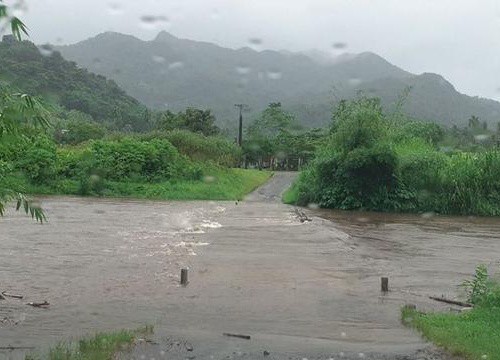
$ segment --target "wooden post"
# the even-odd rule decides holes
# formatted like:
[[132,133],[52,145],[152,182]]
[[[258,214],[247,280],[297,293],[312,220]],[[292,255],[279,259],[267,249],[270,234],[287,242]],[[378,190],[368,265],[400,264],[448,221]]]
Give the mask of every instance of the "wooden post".
[[389,281],[388,277],[382,277],[381,280],[381,291],[384,292],[388,292],[389,290]]
[[182,268],[181,271],[180,284],[183,286],[187,286],[188,282],[188,269],[186,268]]

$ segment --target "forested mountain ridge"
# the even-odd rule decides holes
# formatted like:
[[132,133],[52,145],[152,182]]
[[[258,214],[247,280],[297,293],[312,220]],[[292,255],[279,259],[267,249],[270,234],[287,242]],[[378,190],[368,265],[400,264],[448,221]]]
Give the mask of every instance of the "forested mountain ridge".
[[406,88],[412,88],[402,108],[409,116],[448,125],[465,125],[472,114],[493,125],[500,121],[500,102],[468,96],[460,93],[440,75],[426,73],[415,75],[400,69],[374,53],[348,54],[340,56],[333,61],[319,61],[311,55],[266,50],[258,51],[247,47],[235,50],[221,47],[214,44],[177,38],[166,32],[162,32],[152,41],[143,41],[130,35],[108,32],[75,44],[57,47],[65,57],[92,71],[113,79],[129,93],[151,108],[181,110],[189,106],[213,109],[220,121],[226,124],[233,124],[236,114],[233,104],[246,102],[254,112],[260,111],[270,102],[279,101],[287,108],[295,112],[303,125],[313,127],[329,123],[332,106],[340,99],[351,99],[361,92],[366,94],[380,97],[385,107],[390,111]]
[[130,96],[113,81],[101,75],[94,74],[72,62],[65,60],[60,53],[46,46],[39,47],[28,41],[10,41],[8,36],[0,44],[0,81],[5,83],[23,92],[38,96],[42,96],[48,101],[59,105],[68,110],[77,110],[91,116],[93,120],[119,130],[127,129],[136,130],[143,130],[149,126],[148,121],[149,112],[139,101]]

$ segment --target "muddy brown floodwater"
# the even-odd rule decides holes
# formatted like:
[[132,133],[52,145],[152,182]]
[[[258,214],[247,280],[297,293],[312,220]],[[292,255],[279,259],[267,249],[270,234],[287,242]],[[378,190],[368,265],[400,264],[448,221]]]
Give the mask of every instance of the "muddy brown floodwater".
[[[0,300],[0,347],[12,346],[44,348],[55,343],[98,331],[155,324],[157,345],[138,349],[134,354],[122,357],[180,359],[259,358],[269,350],[269,358],[354,358],[399,359],[442,358],[435,354],[426,358],[429,347],[417,334],[400,323],[400,306],[408,302],[425,309],[449,309],[428,299],[432,295],[460,296],[459,284],[472,274],[476,265],[481,262],[497,268],[500,251],[500,222],[494,218],[479,218],[381,214],[315,210],[305,210],[312,221],[301,223],[294,214],[293,207],[278,203],[279,194],[293,178],[294,174],[282,173],[243,202],[162,202],[86,199],[63,197],[48,198],[43,201],[50,223],[38,225],[19,214],[10,213],[0,221],[0,290],[26,295],[24,300]],[[180,267],[189,266],[189,285],[185,288],[178,286]],[[380,276],[390,277],[390,291],[386,296],[380,293]],[[30,308],[25,302],[45,300],[51,303],[48,309]],[[22,358],[24,352],[0,351],[0,358]],[[223,337],[222,333],[249,334],[251,341]],[[194,348],[189,352],[180,345],[187,342]]]

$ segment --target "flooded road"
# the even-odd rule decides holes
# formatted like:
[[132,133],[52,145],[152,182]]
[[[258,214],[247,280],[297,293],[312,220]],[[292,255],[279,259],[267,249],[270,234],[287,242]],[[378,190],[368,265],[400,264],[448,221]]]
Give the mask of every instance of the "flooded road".
[[[500,250],[500,222],[496,219],[341,212],[320,210],[305,210],[312,222],[300,222],[291,207],[276,201],[284,187],[294,179],[292,174],[282,173],[244,202],[155,202],[67,198],[48,198],[43,202],[50,221],[41,227],[21,215],[10,213],[0,221],[0,290],[25,295],[25,299],[0,301],[0,321],[0,346],[43,347],[58,341],[98,331],[155,324],[158,346],[139,350],[144,358],[186,359],[189,355],[200,359],[239,358],[261,358],[264,350],[271,352],[269,358],[344,358],[419,359],[429,346],[416,334],[400,324],[399,307],[408,302],[425,309],[449,309],[428,299],[430,295],[457,297],[460,293],[459,284],[473,273],[476,264],[483,263],[497,269]],[[182,266],[189,266],[189,287],[178,287],[179,273]],[[193,343],[194,351],[188,353],[167,345],[182,341]],[[389,276],[391,290],[386,296],[380,293],[380,276]],[[26,301],[50,301],[49,310],[26,307]],[[226,338],[221,333],[251,334],[251,341]],[[0,358],[21,358],[22,353],[3,351]]]

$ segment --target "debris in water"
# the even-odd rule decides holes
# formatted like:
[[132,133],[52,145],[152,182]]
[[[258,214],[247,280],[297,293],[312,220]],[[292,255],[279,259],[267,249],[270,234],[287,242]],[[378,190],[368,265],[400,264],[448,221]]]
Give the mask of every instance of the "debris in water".
[[19,299],[23,299],[24,297],[25,296],[21,295],[10,294],[4,291],[0,294],[0,299],[6,300],[4,299],[7,297]]
[[303,211],[297,208],[295,208],[294,211],[296,215],[301,223],[308,222],[312,221]]
[[42,301],[44,302],[32,302],[25,304],[33,307],[42,308],[47,308],[50,304],[46,301]]
[[229,337],[233,337],[249,340],[251,339],[251,336],[247,335],[235,334],[227,333],[223,333],[223,335]]

